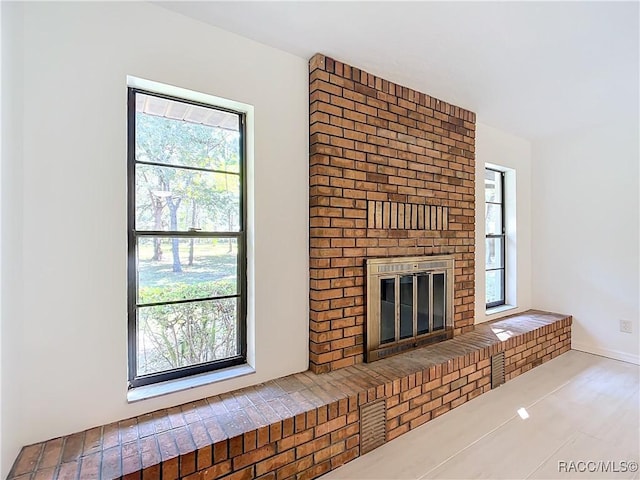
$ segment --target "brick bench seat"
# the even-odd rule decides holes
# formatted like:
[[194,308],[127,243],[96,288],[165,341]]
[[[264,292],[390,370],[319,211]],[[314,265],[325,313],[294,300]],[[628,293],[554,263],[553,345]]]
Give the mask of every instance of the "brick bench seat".
[[474,331],[459,335],[450,340],[368,364],[359,364],[319,376],[308,371],[239,390],[24,447],[14,465],[8,480],[93,479],[167,480],[181,478],[190,480],[315,478],[360,455],[359,406],[380,399],[386,400],[386,442],[491,389],[490,356],[505,351],[505,379],[510,379],[570,349],[572,318],[568,316],[532,310],[497,321],[476,325]]

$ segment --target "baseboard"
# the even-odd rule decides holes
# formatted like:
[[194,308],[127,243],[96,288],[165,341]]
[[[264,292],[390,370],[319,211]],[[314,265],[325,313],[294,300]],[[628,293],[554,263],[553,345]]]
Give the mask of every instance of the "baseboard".
[[605,357],[630,363],[640,365],[640,356],[618,351],[580,343],[572,342],[572,349]]

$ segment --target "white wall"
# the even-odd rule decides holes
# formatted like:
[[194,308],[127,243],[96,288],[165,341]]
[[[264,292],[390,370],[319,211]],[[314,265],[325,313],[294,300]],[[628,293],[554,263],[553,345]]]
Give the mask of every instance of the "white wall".
[[0,2],[2,46],[1,86],[0,187],[0,209],[1,247],[0,254],[2,285],[0,292],[0,367],[1,389],[0,410],[1,478],[5,478],[7,471],[19,448],[17,436],[21,426],[19,421],[22,386],[18,367],[22,361],[22,274],[21,270],[22,246],[21,218],[22,212],[22,104],[22,5],[17,3]]
[[[478,122],[476,128],[476,211],[475,288],[475,324],[527,310],[532,307],[531,295],[531,145],[529,141]],[[486,315],[485,300],[485,245],[484,192],[484,170],[487,163],[511,169],[507,174],[506,196],[512,199],[515,191],[515,201],[506,207],[508,242],[506,246],[508,275],[507,300],[514,308],[490,315]],[[515,206],[515,211],[510,207]]]
[[[1,201],[3,189],[2,184],[2,158],[4,157],[2,149],[6,142],[5,138],[2,131],[2,114],[5,110],[6,101],[3,95],[4,92],[3,87],[6,81],[3,81],[3,75],[8,76],[8,68],[0,63],[0,365],[2,364],[2,308],[3,304],[2,293],[2,267],[3,263],[2,248],[2,228]],[[3,13],[4,9],[3,5],[0,5],[0,52],[7,48],[8,32],[9,27],[2,24]],[[0,367],[0,465],[3,451],[2,436],[2,410],[3,406],[2,399],[2,368]]]
[[[306,61],[149,4],[128,2],[122,3],[23,3],[24,21],[22,32],[18,16],[6,19],[14,26],[13,39],[24,38],[10,53],[24,62],[23,68],[11,72],[13,107],[10,113],[19,130],[22,110],[22,140],[5,159],[3,144],[3,291],[12,303],[2,307],[3,358],[2,363],[3,397],[2,401],[3,477],[23,445],[307,369],[308,359],[308,87]],[[255,374],[228,381],[131,404],[126,403],[126,75],[144,78],[246,103],[255,106],[255,178],[253,232],[255,255]],[[3,117],[3,134],[11,133]],[[3,65],[12,59],[3,52]]]
[[[3,80],[3,76],[8,76],[9,69],[0,62],[0,365],[2,365],[3,360],[2,355],[2,318],[3,314],[2,310],[3,306],[2,271],[3,260],[2,249],[2,221],[1,208],[2,204],[1,200],[3,191],[2,180],[2,159],[4,156],[2,149],[6,143],[6,139],[3,135],[2,127],[3,123],[3,114],[5,111],[7,102],[3,90],[7,80]],[[9,26],[2,24],[4,5],[0,4],[0,52],[7,48]],[[2,411],[3,407],[2,396],[2,384],[3,374],[1,366],[0,366],[0,465],[3,451],[2,436]]]
[[[625,122],[612,122],[608,125],[535,142],[533,146],[533,246],[533,300],[537,307],[574,315],[572,348],[638,363],[639,347],[639,157],[639,126],[637,117]],[[633,334],[620,333],[619,319],[632,320]]]

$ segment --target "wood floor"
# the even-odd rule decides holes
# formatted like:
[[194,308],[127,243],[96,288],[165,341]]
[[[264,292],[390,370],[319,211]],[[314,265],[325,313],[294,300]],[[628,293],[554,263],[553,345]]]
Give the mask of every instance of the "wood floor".
[[473,478],[508,479],[620,478],[640,479],[637,468],[640,455],[639,384],[640,366],[572,350],[549,362],[400,437],[322,477],[326,479],[469,479]]

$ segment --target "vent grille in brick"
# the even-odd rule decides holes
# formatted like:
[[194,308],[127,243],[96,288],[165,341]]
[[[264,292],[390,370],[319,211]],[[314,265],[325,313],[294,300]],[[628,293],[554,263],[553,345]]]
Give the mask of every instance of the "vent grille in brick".
[[360,418],[361,454],[366,453],[385,443],[386,437],[386,408],[385,399],[373,402],[361,406]]
[[491,383],[493,389],[505,383],[505,356],[503,351],[491,357]]

